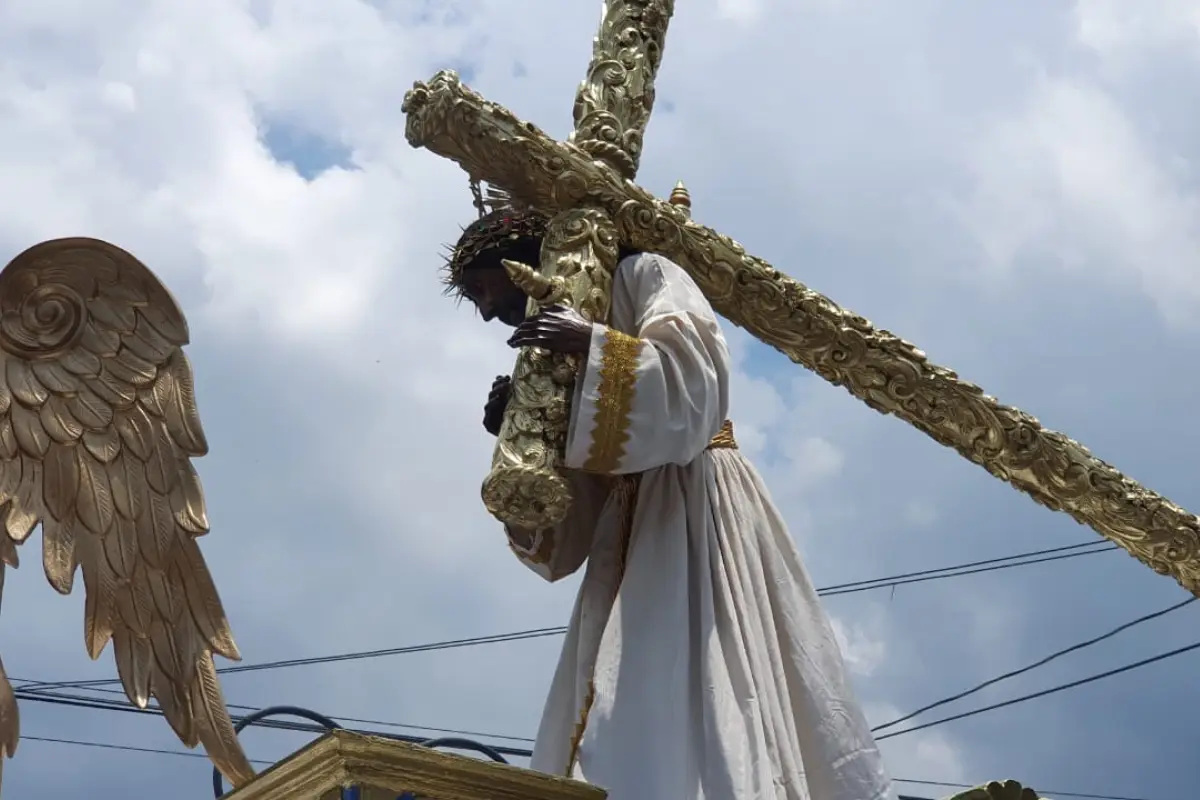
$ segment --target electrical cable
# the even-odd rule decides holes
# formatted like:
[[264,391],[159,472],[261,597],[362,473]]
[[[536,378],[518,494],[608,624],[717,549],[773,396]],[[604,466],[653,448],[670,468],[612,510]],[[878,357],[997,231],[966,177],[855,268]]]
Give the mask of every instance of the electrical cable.
[[[1079,557],[1119,549],[1116,545],[1093,541],[956,565],[949,567],[915,571],[888,577],[834,585],[816,590],[820,596],[833,596],[988,572]],[[391,648],[229,666],[216,670],[221,674],[233,674],[372,659],[415,653],[509,642],[563,635],[567,630],[565,625],[514,632]],[[89,680],[42,682],[22,687],[27,692],[112,685],[119,683],[119,679],[93,679]]]
[[[359,725],[415,730],[452,736],[464,736],[488,739],[530,743],[534,742],[534,738],[452,728],[448,728],[365,718],[360,718],[338,715],[338,720]],[[123,703],[126,696],[124,690],[101,687],[80,687],[83,691],[121,696]],[[260,707],[234,703],[226,703],[227,709],[251,713],[257,711]],[[14,677],[11,681],[27,684],[15,687],[21,691],[40,684],[32,680]],[[51,690],[41,688],[33,690],[39,693],[45,693]]]
[[[275,706],[261,709],[251,714],[246,715],[236,722],[234,729],[235,735],[239,735],[248,726],[265,721],[272,717],[281,715],[302,717],[321,727],[327,732],[337,730],[341,727],[337,722],[317,712],[299,706]],[[212,771],[212,781],[215,798],[221,798],[225,793],[223,776],[214,764]]]
[[[1088,542],[940,568],[911,572],[884,578],[839,584],[818,590],[821,595],[830,596],[992,571],[1115,550],[1116,546],[1098,542]],[[560,626],[396,648],[234,666],[219,671],[225,673],[247,672],[362,659],[561,635],[567,628]],[[61,688],[79,688],[124,693],[97,688],[120,681],[108,679],[65,682],[31,682],[17,690],[18,696],[25,700],[81,707],[155,714],[162,714],[157,708],[140,709],[130,703],[48,693]],[[1037,693],[881,736],[880,740],[1015,704],[1104,678],[1199,648],[1198,644],[1124,667]],[[1182,607],[1196,598],[1190,598],[1180,604],[1124,625],[1097,638],[1060,651],[1037,663],[987,682],[952,698],[947,698],[880,726],[876,730],[893,726],[931,709],[959,699],[1000,681],[1031,670],[1065,654],[1099,642],[1135,625]],[[523,749],[504,747],[494,749],[468,740],[450,738],[432,741],[445,746],[467,746],[498,755],[502,752],[528,758],[532,752]],[[323,728],[262,720],[257,723],[269,727],[320,733]],[[417,743],[425,741],[417,737],[366,730],[357,732]],[[422,727],[362,720],[367,723],[416,728]],[[255,712],[240,719],[258,721]],[[454,733],[490,736],[467,731],[446,731]],[[502,737],[513,740],[530,741],[524,737]]]
[[1027,673],[1060,657],[1081,650],[1099,643],[1137,626],[1161,617],[1186,606],[1198,599],[1195,595],[1164,609],[1145,615],[1116,627],[1101,635],[1059,650],[1040,660],[1021,668],[988,680],[958,694],[934,702],[898,718],[871,728],[873,733],[892,727],[933,709],[961,699],[1008,679]]
[[[14,692],[17,699],[23,702],[31,702],[85,709],[115,711],[133,714],[162,716],[162,710],[153,704],[143,709],[129,702],[60,694],[25,694],[19,689]],[[323,733],[327,728],[310,724],[267,719],[257,722],[255,726],[305,733]],[[429,737],[359,728],[345,728],[350,732],[400,741],[412,744],[420,744],[430,741]],[[500,755],[528,758],[532,755],[532,750],[497,744],[489,747]],[[244,719],[246,715],[230,715],[235,724]]]
[[[1093,540],[1085,542],[1005,556],[969,562],[941,568],[933,568],[880,578],[837,584],[821,588],[817,591],[824,596],[842,593],[847,589],[874,588],[876,584],[892,585],[898,580],[929,576],[944,577],[956,577],[960,570],[984,566],[1004,564],[1004,568],[1042,562],[1040,560],[1008,564],[1017,560],[1074,551],[1082,551],[1080,555],[1117,549],[1117,545],[1102,541]],[[942,576],[936,574],[949,572],[954,574]],[[963,574],[974,574],[972,571]]]
[[[1008,700],[875,737],[880,741],[1025,702],[1061,692],[1169,659],[1200,648],[1200,641],[1190,645],[1080,679]],[[123,711],[133,713],[161,715],[161,711],[154,707],[142,709],[130,704],[85,697],[27,693],[19,689],[14,692],[20,700],[53,704],[73,707]],[[415,743],[426,741],[421,738],[403,734],[368,730],[351,729],[353,732]],[[262,726],[291,730],[321,733],[324,728],[273,721],[263,721]],[[494,749],[501,754],[529,758],[532,754],[530,750],[497,745]],[[242,718],[236,716],[235,722]]]
[[875,741],[880,741],[977,715],[987,712],[1015,705],[1027,701],[1044,697],[1130,671],[1193,651],[1200,648],[1200,641],[1146,659],[1043,690],[947,717],[878,736]]
[[[20,740],[25,741],[102,749],[107,750],[208,760],[205,754],[191,751],[162,749],[84,740],[22,735]],[[1044,794],[1067,798],[1077,798],[1081,800],[1149,800],[1149,798],[1047,790],[1041,790]],[[971,784],[912,779],[896,778],[893,782],[922,786],[955,788],[974,788]],[[251,765],[267,767],[273,766],[273,762],[251,759]]]
[[[27,741],[77,746],[117,751],[195,758],[208,760],[207,754],[200,752],[161,749],[111,743],[52,737],[33,736],[22,734],[19,741]],[[274,762],[251,759],[250,763],[255,766],[272,767]]]
[[[225,667],[216,671],[222,674],[232,674],[348,661],[365,660],[390,656],[507,642],[562,635],[567,631],[565,626],[549,627],[508,633],[449,640],[392,648],[353,652],[334,655],[283,660]],[[27,691],[41,691],[65,688],[88,688],[121,683],[119,679],[95,679],[87,680],[56,682],[41,682],[22,688]]]
[[[276,706],[262,709],[241,718],[234,727],[235,734],[239,734],[252,725],[261,724],[276,716],[295,716],[307,719],[329,732],[344,729],[336,721],[320,713],[298,706]],[[432,749],[447,748],[459,750],[468,750],[480,753],[496,763],[508,764],[507,760],[494,748],[472,740],[459,737],[443,737],[421,741],[419,745]],[[215,765],[212,771],[212,781],[214,796],[218,800],[225,794],[223,777]],[[345,798],[349,795],[344,788],[341,796]],[[412,797],[407,794],[402,797]]]
[[[1148,800],[1145,798],[1123,796],[1095,794],[1050,790],[1038,787],[1039,794],[1064,798],[1081,798],[1085,800]],[[894,782],[916,785],[969,789],[976,785],[960,783],[949,783],[925,780],[903,779],[893,779]]]
[[[1196,596],[1190,596],[1186,599],[1161,610],[1147,614],[1120,625],[1100,635],[1059,650],[1022,668],[1011,671],[983,682],[965,691],[929,704],[896,719],[873,727],[871,732],[876,733],[893,727],[928,711],[964,698],[996,684],[1029,672],[1063,656],[1090,647],[1140,625],[1159,618],[1189,605],[1196,600]],[[434,731],[446,734],[518,741],[533,742],[527,737],[517,737],[458,729],[443,729],[374,720],[340,717],[345,721],[358,724]],[[123,691],[98,687],[80,687],[92,691],[103,692],[124,696]],[[46,692],[46,688],[30,682],[32,686],[19,686],[22,691]],[[255,712],[257,708],[230,703],[228,707],[232,710]]]

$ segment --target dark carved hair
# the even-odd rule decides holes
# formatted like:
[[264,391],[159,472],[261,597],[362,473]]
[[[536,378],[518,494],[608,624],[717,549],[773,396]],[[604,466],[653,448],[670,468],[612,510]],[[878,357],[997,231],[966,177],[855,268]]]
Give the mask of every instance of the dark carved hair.
[[[536,267],[539,262],[541,245],[548,223],[546,218],[532,211],[509,209],[498,209],[485,214],[465,228],[457,243],[451,248],[443,270],[443,279],[447,294],[461,298],[463,293],[462,282],[464,272],[469,269],[502,268],[501,259],[509,259]],[[642,252],[625,246],[618,246],[618,262],[629,256]]]

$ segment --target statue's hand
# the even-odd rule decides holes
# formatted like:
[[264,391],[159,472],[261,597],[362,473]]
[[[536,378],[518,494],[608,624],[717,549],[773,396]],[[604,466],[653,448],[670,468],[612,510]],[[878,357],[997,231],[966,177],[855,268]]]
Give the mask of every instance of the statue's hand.
[[564,305],[552,305],[544,308],[536,315],[519,324],[507,343],[515,348],[526,347],[537,347],[556,353],[582,355],[589,353],[594,325],[572,308]]
[[499,434],[504,414],[508,404],[511,390],[511,376],[498,376],[493,383],[485,406],[483,424],[486,430],[494,436],[498,436]]

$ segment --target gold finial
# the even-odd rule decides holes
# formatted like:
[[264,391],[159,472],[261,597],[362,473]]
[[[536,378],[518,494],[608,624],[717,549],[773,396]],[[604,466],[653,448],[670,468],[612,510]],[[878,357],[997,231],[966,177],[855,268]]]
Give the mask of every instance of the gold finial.
[[684,210],[684,213],[690,217],[691,203],[690,194],[682,181],[678,181],[675,186],[668,199],[669,203]]

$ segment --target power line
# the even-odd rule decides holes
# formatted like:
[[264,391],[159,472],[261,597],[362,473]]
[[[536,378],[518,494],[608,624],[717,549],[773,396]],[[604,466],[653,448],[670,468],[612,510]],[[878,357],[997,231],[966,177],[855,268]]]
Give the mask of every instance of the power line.
[[[207,754],[195,752],[143,747],[110,743],[50,737],[45,737],[21,735],[19,740],[77,746],[117,751],[130,752],[193,758],[208,759]],[[268,767],[273,765],[272,762],[250,759],[251,765]]]
[[[188,751],[122,745],[113,743],[50,737],[26,736],[22,735],[20,740],[27,741],[103,749],[107,750],[191,758],[207,759],[206,754]],[[1145,798],[1047,790],[1041,790],[1047,794],[1084,800],[1149,800]],[[955,788],[973,788],[970,784],[899,778],[894,782],[915,785]],[[251,764],[258,766],[273,766],[272,762],[251,759]]]
[[[895,585],[899,582],[907,583],[918,582],[917,577],[926,580],[956,577],[962,574],[977,574],[973,568],[996,565],[995,569],[1001,569],[1075,557],[1118,549],[1117,545],[1100,541],[1089,541],[1070,545],[969,562],[942,568],[933,568],[881,578],[832,585],[818,589],[818,595],[827,596],[848,593],[849,589],[863,591],[873,588],[883,588]],[[1071,553],[1071,555],[1027,561],[1023,560],[1060,553]]]
[[[1200,648],[1200,641],[1190,645],[1054,687],[877,737],[878,741],[909,733],[1061,692],[1169,659]],[[93,698],[31,693],[19,689],[15,691],[19,699],[73,707],[120,711],[161,716],[161,710],[153,707],[141,709],[127,702],[108,701]],[[325,729],[319,726],[271,720],[265,720],[256,724],[265,727],[322,734]],[[1091,800],[1146,800],[1138,798],[1046,790],[1048,794]],[[420,744],[420,737],[369,730],[357,730],[358,733]],[[495,750],[506,755],[528,758],[533,754],[528,750],[496,745]],[[897,782],[927,785],[954,786],[969,789],[968,785],[897,778]],[[123,749],[152,752],[150,748],[135,748],[104,743],[96,743],[109,749]],[[175,751],[161,751],[165,754],[199,757],[199,754]],[[92,745],[74,740],[60,740],[66,744]],[[60,741],[42,737],[42,741]]]
[[[1192,644],[1117,668],[1015,698],[876,737],[878,741],[906,734],[1051,695],[1172,658],[1200,648],[1200,641]],[[120,711],[161,716],[162,712],[157,707],[139,708],[131,703],[57,694],[26,693],[24,689],[15,690],[18,699],[73,707]],[[289,730],[321,733],[324,729],[318,726],[270,720],[261,722],[261,726]],[[353,732],[415,743],[423,741],[420,737],[394,733],[369,730],[351,729]],[[527,758],[532,755],[530,750],[499,745],[493,748],[503,754]],[[234,717],[235,723],[242,717]]]
[[[1135,627],[1187,606],[1197,599],[1193,596],[1173,605],[1122,624],[1101,635],[1059,650],[1044,658],[1026,666],[991,679],[965,691],[924,706],[906,715],[874,727],[871,732],[877,732],[896,726],[930,710],[964,698],[1003,681],[1029,672],[1065,655],[1090,647]],[[363,725],[407,729],[511,741],[532,742],[532,738],[459,729],[454,729],[370,719],[338,716],[341,721]],[[13,677],[14,681],[27,684],[19,687],[21,691],[42,693],[50,690],[47,686],[31,680]],[[123,690],[95,687],[78,687],[88,691],[124,696]],[[258,711],[257,707],[233,703],[228,703],[228,709],[250,712]]]
[[[86,697],[77,695],[49,694],[25,694],[19,689],[14,692],[18,700],[26,702],[35,702],[74,708],[111,711],[142,715],[163,716],[161,709],[152,705],[142,709],[129,702]],[[320,734],[326,732],[326,727],[312,724],[271,719],[256,721],[255,726],[289,731]],[[355,728],[346,728],[351,732],[415,744],[421,744],[428,741],[428,737],[416,736],[392,732]],[[531,750],[496,744],[489,746],[501,754],[527,758],[532,755]],[[239,723],[248,715],[231,715],[233,722]]]
[[1198,597],[1190,596],[1185,600],[1161,610],[1145,615],[1116,627],[1101,635],[1059,650],[1040,660],[1021,668],[988,680],[958,694],[937,701],[922,707],[906,715],[871,728],[873,733],[892,727],[933,709],[956,701],[1003,681],[1029,672],[1063,656],[1092,646],[1137,626],[1161,617],[1186,606],[1195,601]]
[[[1109,551],[1117,548],[1099,541],[1078,544],[967,563],[944,568],[916,571],[885,578],[834,585],[818,591],[825,595],[847,593],[1003,569]],[[560,635],[567,630],[562,626],[463,639],[442,641],[412,646],[235,666],[220,671],[228,673],[266,670],[295,666],[346,661]],[[70,682],[33,682],[16,690],[20,699],[77,707],[154,714],[162,714],[158,708],[139,709],[131,703],[49,693],[58,688],[77,688],[124,693],[97,688],[120,681],[108,679]],[[1200,647],[1197,645],[1049,690],[878,737],[884,739],[1032,699],[1126,671]],[[515,741],[531,741],[525,737],[503,736],[451,729],[443,729],[370,720],[348,720],[362,724],[412,728]],[[261,723],[265,727],[319,733],[321,729],[299,723],[270,721]],[[359,732],[405,741],[420,742],[420,737],[366,730]],[[515,756],[530,757],[530,751],[518,748],[502,747],[498,751]],[[880,727],[888,727],[923,712],[927,708]],[[1096,640],[1101,640],[1135,624],[1130,623]],[[1080,649],[1088,643],[1084,643],[1070,649]],[[250,706],[229,706],[247,710]],[[1013,674],[1033,669],[1037,664]]]
[[[816,590],[820,596],[834,596],[989,572],[1085,556],[1119,549],[1116,545],[1093,541],[961,564],[948,567],[915,571],[887,577],[833,585]],[[435,642],[416,645],[247,664],[232,665],[218,670],[222,675],[372,659],[407,654],[509,642],[563,635],[568,630],[564,625],[499,634]],[[67,688],[86,688],[118,684],[120,679],[94,679],[87,680],[35,683],[22,688],[28,692]]]
[[[1146,798],[1082,793],[1051,790],[1040,787],[1035,787],[1039,794],[1052,795],[1059,797],[1074,798],[1080,798],[1084,800],[1147,800]],[[969,789],[974,788],[974,784],[956,783],[950,783],[924,780],[904,779],[892,779],[897,783],[916,785]]]
[[1200,641],[1192,644],[1120,667],[1063,684],[1044,690],[968,711],[876,737],[880,741],[984,713],[1057,693],[1178,656],[1200,648]]
[[[834,590],[829,588],[818,590],[818,594],[823,597],[834,596],[891,587],[997,571],[1001,570],[1075,558],[1096,553],[1109,552],[1119,549],[1117,545],[1101,545],[1101,547],[1057,555],[1003,563],[964,570],[965,564],[955,568],[947,568],[943,574],[932,575],[927,572],[940,572],[940,570],[930,570],[912,574],[920,577],[906,576],[852,588]],[[1021,558],[1014,556],[1010,558]]]
[[[359,718],[337,715],[339,721],[363,725],[414,730],[436,733],[529,743],[534,742],[533,738],[460,729],[456,729],[380,720]],[[123,690],[100,687],[79,687],[84,691],[114,695],[124,698],[119,702],[124,703],[125,694]],[[40,694],[50,692],[45,688],[30,688],[38,683],[27,679],[13,677],[12,681],[27,684],[16,688],[21,691],[33,691]],[[233,703],[226,703],[228,709],[251,713],[258,711],[259,707]],[[113,702],[98,698],[93,698],[100,702]]]
[[[216,670],[222,674],[232,674],[310,665],[379,658],[389,656],[474,646],[564,635],[567,627],[557,626],[500,634],[442,641],[402,647],[352,652],[342,654],[263,662],[256,664],[230,666]],[[95,679],[75,681],[36,683],[22,688],[27,691],[39,691],[64,688],[87,688],[121,683],[119,679]]]

